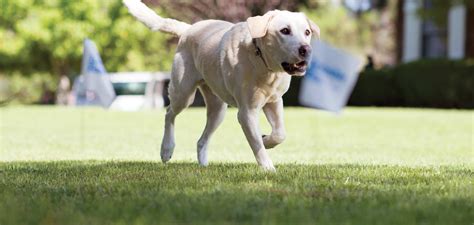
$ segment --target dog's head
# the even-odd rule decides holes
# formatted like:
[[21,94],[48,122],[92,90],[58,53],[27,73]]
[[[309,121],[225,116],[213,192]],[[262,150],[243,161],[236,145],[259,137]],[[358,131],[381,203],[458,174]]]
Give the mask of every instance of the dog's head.
[[320,34],[320,30],[318,26],[310,20],[302,13],[298,13],[286,11],[273,10],[268,12],[262,16],[251,17],[247,19],[247,22],[251,37],[255,39],[259,39],[259,46],[267,60],[270,68],[275,71],[284,71],[291,75],[304,75],[311,57],[311,38],[315,37],[319,38]]

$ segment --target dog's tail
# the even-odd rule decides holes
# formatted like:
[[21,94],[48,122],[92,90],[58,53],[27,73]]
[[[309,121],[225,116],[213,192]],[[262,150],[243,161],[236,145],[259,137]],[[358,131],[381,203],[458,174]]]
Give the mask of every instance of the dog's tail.
[[163,18],[158,15],[151,9],[144,4],[139,0],[123,0],[123,2],[126,6],[131,14],[147,26],[154,31],[161,31],[175,35],[179,37],[187,30],[189,29],[191,25],[174,19]]

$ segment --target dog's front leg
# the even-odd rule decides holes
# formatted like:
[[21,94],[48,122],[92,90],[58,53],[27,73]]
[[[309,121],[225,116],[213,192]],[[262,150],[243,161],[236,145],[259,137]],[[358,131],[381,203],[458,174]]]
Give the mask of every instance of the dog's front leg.
[[266,149],[272,148],[281,143],[285,140],[286,134],[284,125],[283,110],[283,101],[281,97],[278,101],[274,102],[270,102],[266,104],[263,108],[266,117],[271,126],[272,130],[271,135],[263,135],[263,141]]
[[259,165],[264,169],[270,171],[275,171],[273,164],[264,146],[259,127],[258,114],[258,110],[256,109],[239,108],[238,117],[239,122],[250,145],[253,151],[255,157]]

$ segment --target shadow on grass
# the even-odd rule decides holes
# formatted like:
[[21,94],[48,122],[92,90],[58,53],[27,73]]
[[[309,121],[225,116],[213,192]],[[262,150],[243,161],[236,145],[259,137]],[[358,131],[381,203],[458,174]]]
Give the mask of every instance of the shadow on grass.
[[306,165],[286,164],[277,166],[278,173],[263,172],[254,164],[219,163],[203,168],[194,163],[180,162],[165,164],[157,162],[58,161],[54,162],[18,162],[0,163],[0,213],[0,224],[168,224],[172,223],[185,224],[253,224],[257,223],[270,224],[339,224],[343,223],[358,224],[468,224],[474,220],[470,213],[473,209],[472,169],[464,167],[426,167],[414,168],[394,166],[338,165]]

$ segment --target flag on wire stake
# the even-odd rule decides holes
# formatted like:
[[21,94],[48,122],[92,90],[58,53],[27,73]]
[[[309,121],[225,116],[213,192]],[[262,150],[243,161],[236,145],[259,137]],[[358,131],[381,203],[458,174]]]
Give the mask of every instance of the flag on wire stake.
[[89,39],[84,39],[83,54],[81,72],[81,76],[76,79],[75,84],[73,88],[76,95],[76,105],[99,105],[108,108],[115,98],[115,93],[112,84],[103,64],[95,43]]
[[299,97],[300,103],[306,106],[325,110],[336,113],[340,113],[346,105],[348,100],[357,80],[359,71],[361,67],[361,60],[353,56],[322,41],[315,41],[313,44],[313,54],[309,69],[302,81]]
[[83,50],[83,54],[81,72],[83,74],[89,74],[106,75],[107,73],[104,66],[103,65],[102,61],[95,44],[92,40],[88,39],[84,40]]

